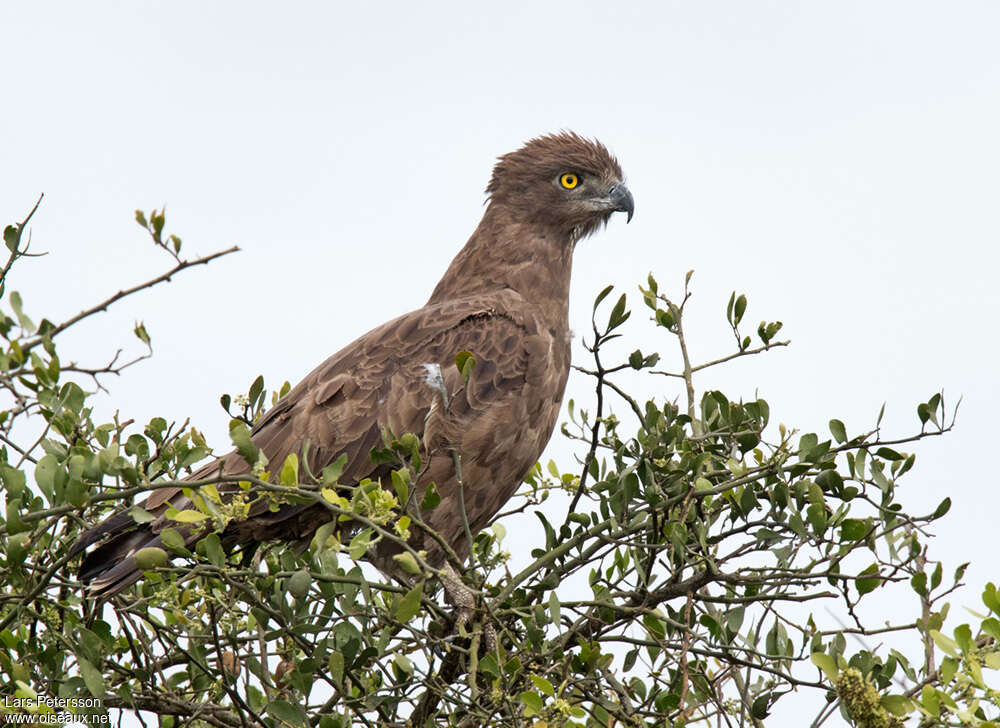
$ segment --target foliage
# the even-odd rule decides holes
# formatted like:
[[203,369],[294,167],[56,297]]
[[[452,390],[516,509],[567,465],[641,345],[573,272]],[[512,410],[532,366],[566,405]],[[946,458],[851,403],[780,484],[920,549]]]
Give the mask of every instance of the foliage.
[[[68,709],[95,719],[116,708],[156,716],[161,725],[266,726],[432,725],[593,726],[762,725],[775,703],[793,690],[815,693],[816,726],[838,709],[857,726],[995,725],[998,700],[983,671],[1000,668],[1000,595],[987,584],[978,621],[944,631],[950,596],[961,583],[964,565],[948,581],[926,550],[927,526],[948,512],[948,498],[931,514],[911,515],[900,500],[902,478],[916,462],[909,446],[950,429],[944,398],[936,394],[917,407],[919,432],[887,438],[878,425],[857,434],[831,418],[828,435],[774,427],[768,402],[695,390],[696,372],[778,347],[779,322],[761,322],[754,338],[741,332],[748,299],[732,294],[725,313],[737,350],[712,362],[690,362],[683,325],[690,273],[679,305],[664,296],[652,276],[640,291],[654,328],[643,340],[678,344],[680,371],[658,370],[659,354],[636,350],[623,361],[606,365],[607,348],[631,313],[623,293],[598,324],[612,287],[597,296],[588,347],[594,363],[579,369],[594,380],[595,402],[585,410],[572,403],[563,433],[581,444],[579,472],[537,466],[508,510],[477,536],[471,564],[451,563],[481,595],[472,619],[446,605],[437,587],[443,575],[406,544],[410,529],[441,501],[433,489],[411,493],[421,462],[421,445],[413,435],[390,435],[372,457],[394,468],[387,481],[339,484],[342,461],[310,474],[294,456],[283,464],[263,461],[248,435],[269,400],[262,378],[240,397],[223,396],[233,443],[255,467],[252,476],[184,482],[197,507],[171,513],[179,528],[201,523],[208,534],[189,552],[178,535],[140,557],[147,575],[134,590],[105,604],[89,599],[74,579],[68,551],[84,527],[123,507],[140,523],[150,515],[132,504],[144,491],[176,484],[211,451],[200,431],[156,417],[141,427],[129,420],[95,421],[90,389],[133,362],[89,368],[58,358],[56,336],[119,300],[231,251],[185,261],[179,237],[165,236],[162,210],[136,218],[173,261],[165,275],[118,293],[64,323],[32,322],[15,291],[0,314],[0,387],[7,394],[0,417],[0,474],[6,506],[0,524],[0,668],[6,686],[0,710],[44,713]],[[226,553],[217,534],[256,500],[324,503],[332,517],[301,551],[274,544],[251,552]],[[858,604],[885,590],[913,600],[922,617],[910,623],[870,625],[858,618]],[[686,402],[638,401],[618,383],[628,371],[679,380]],[[539,522],[528,564],[514,572],[503,541],[513,513],[533,511]],[[357,563],[381,539],[400,544],[399,565],[412,579],[396,583]],[[5,291],[13,264],[29,254],[24,234],[29,217],[3,231],[9,255],[0,286]],[[918,655],[872,643],[893,632]],[[813,610],[833,600],[841,605],[847,624]],[[467,376],[476,362],[471,352],[457,352],[456,366]],[[134,332],[146,348],[151,338],[141,323]],[[612,398],[626,414],[624,421],[610,412]],[[239,496],[220,496],[235,479]],[[851,648],[849,635],[867,646]]]

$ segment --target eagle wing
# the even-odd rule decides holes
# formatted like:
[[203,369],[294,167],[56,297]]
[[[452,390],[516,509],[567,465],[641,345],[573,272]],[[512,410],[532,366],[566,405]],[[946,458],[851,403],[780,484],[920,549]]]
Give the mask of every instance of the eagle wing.
[[[348,459],[339,481],[347,485],[382,476],[368,455],[381,441],[384,427],[397,435],[411,431],[421,439],[428,464],[416,486],[418,492],[433,480],[441,492],[443,504],[429,513],[426,521],[461,553],[467,552],[457,501],[452,450],[462,455],[468,520],[475,531],[484,525],[507,500],[536,461],[555,424],[568,369],[568,338],[546,328],[516,293],[436,303],[397,318],[365,334],[318,366],[261,418],[251,432],[254,444],[265,454],[272,469],[278,469],[291,452],[301,456],[308,441],[306,464],[314,474],[343,455]],[[79,576],[93,590],[110,595],[140,578],[133,555],[144,546],[161,546],[160,531],[178,524],[166,517],[166,509],[192,506],[180,487],[156,490],[140,505],[155,517],[151,523],[139,524],[125,511],[92,528],[74,547],[77,552],[103,539],[103,543],[85,557]],[[322,506],[286,504],[274,512],[262,500],[254,505],[247,519],[231,522],[222,536],[228,546],[275,539],[292,540],[305,538],[330,517]],[[235,451],[193,472],[190,480],[245,473],[249,466]],[[464,350],[473,353],[477,362],[467,383],[454,364],[456,354]],[[428,374],[439,370],[450,402],[445,408],[439,387]],[[189,544],[204,534],[192,529],[187,536]]]

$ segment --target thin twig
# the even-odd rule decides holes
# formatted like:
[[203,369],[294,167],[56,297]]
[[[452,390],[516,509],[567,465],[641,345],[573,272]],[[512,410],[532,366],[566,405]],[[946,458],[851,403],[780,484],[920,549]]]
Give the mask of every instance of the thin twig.
[[27,251],[30,246],[26,246],[24,250],[20,250],[20,244],[24,229],[37,210],[45,194],[42,193],[26,217],[17,226],[17,231],[14,245],[11,248],[9,257],[6,263],[0,272],[0,282],[4,281],[14,262],[19,258],[28,255]]
[[[732,354],[716,359],[712,361],[694,366],[689,370],[693,373],[742,357],[762,353],[774,348],[783,347],[790,345],[790,340],[771,342],[767,344],[756,348],[736,352]],[[685,373],[677,373],[660,370],[649,370],[654,374],[671,377],[680,378],[685,378]]]
[[241,250],[237,245],[230,248],[189,261],[182,261],[165,273],[128,289],[120,290],[97,305],[83,311],[46,332],[44,336],[40,335],[23,344],[22,351],[26,354],[43,342],[46,338],[51,339],[82,320],[94,314],[107,310],[109,306],[121,299],[140,291],[168,281],[179,272],[190,267],[207,264],[216,259]]

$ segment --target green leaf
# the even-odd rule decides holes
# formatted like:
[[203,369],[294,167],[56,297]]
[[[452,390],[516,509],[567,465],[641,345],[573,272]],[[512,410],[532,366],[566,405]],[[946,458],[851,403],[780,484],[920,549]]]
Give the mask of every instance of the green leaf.
[[846,519],[841,525],[841,541],[855,541],[860,540],[866,536],[870,528],[868,521],[863,519]]
[[548,602],[548,606],[551,622],[556,625],[559,625],[561,621],[561,607],[559,599],[555,591],[551,591]]
[[955,628],[953,632],[955,640],[960,647],[963,653],[969,653],[973,648],[974,644],[972,639],[971,630],[968,624],[961,624]]
[[931,416],[931,411],[927,403],[922,403],[918,405],[917,410],[918,417],[922,425],[924,424],[929,420]]
[[8,225],[4,228],[3,235],[4,243],[11,252],[16,252],[18,243],[19,241],[18,226],[14,225]]
[[940,671],[942,685],[946,685],[951,682],[957,672],[958,662],[955,658],[949,657],[942,660]]
[[814,532],[820,536],[824,533],[828,525],[828,515],[824,506],[819,504],[813,503],[807,507],[807,520],[812,527]]
[[186,547],[185,541],[178,531],[172,528],[165,528],[159,533],[162,544],[169,550],[179,554],[186,555],[190,553]]
[[942,578],[942,565],[939,561],[932,573],[931,580],[931,588],[936,589],[940,585]]
[[[930,685],[923,685],[921,692],[921,704],[928,713],[936,718],[940,712],[940,702],[938,692]],[[945,680],[942,684],[946,684],[951,680]]]
[[630,316],[630,312],[626,311],[625,308],[627,303],[626,298],[626,294],[622,293],[612,310],[609,319],[606,333],[609,332],[623,324]]
[[813,652],[810,658],[814,665],[820,668],[830,682],[836,682],[839,675],[839,670],[835,658],[823,652]]
[[420,611],[421,600],[423,593],[423,581],[408,591],[399,602],[396,608],[394,616],[400,621],[405,623],[413,619]]
[[336,461],[324,467],[321,473],[321,479],[324,484],[328,484],[337,482],[345,467],[347,462],[347,453],[340,455]]
[[762,321],[758,328],[758,334],[764,344],[768,345],[783,325],[781,321],[766,323]]
[[299,481],[299,464],[297,455],[293,452],[288,454],[282,467],[280,478],[281,484],[287,487],[293,487],[297,485]]
[[149,571],[166,564],[168,560],[168,555],[163,549],[156,547],[146,547],[137,551],[134,556],[136,567],[142,571]]
[[411,480],[411,474],[409,469],[404,467],[390,472],[391,479],[400,504],[406,505],[409,495],[409,488]]
[[530,691],[526,691],[521,693],[519,697],[524,707],[524,716],[531,717],[543,711],[544,705],[541,696],[534,692]]
[[156,518],[153,514],[139,506],[134,506],[128,511],[134,521],[138,524],[143,524],[151,522]]
[[934,512],[931,517],[932,519],[936,519],[941,517],[948,513],[951,507],[951,501],[949,497],[946,497],[939,505]]
[[995,614],[1000,615],[1000,594],[998,594],[996,587],[991,581],[985,587],[981,597],[985,605]]
[[345,498],[339,495],[334,489],[328,488],[321,488],[321,496],[330,503],[341,507],[345,507],[349,506]]
[[18,319],[19,324],[26,332],[30,333],[34,332],[35,328],[34,324],[31,320],[22,310],[22,300],[20,295],[16,290],[10,294],[10,304]]
[[106,694],[106,690],[104,678],[98,669],[87,659],[78,655],[77,658],[81,675],[88,690],[95,698],[102,698]]
[[30,533],[23,532],[8,534],[8,546],[6,555],[7,567],[14,567],[19,566],[23,563],[31,544],[30,540]]
[[364,557],[371,543],[372,529],[366,529],[353,537],[349,545],[348,550],[350,558],[356,561]]
[[593,306],[594,311],[599,305],[610,293],[614,287],[613,285],[609,285],[599,293],[595,299]]
[[831,419],[829,422],[829,428],[831,433],[838,443],[844,443],[847,439],[846,430],[843,422],[838,419]]
[[258,399],[263,392],[264,386],[264,380],[262,375],[258,375],[252,383],[248,391],[248,399],[251,407],[255,406]]
[[874,575],[869,578],[858,578],[855,583],[860,596],[870,592],[879,587],[882,583],[882,579],[878,576],[879,572],[877,564],[872,564],[860,573],[859,577],[866,575]]
[[984,620],[981,624],[982,631],[994,638],[995,640],[1000,641],[1000,620],[991,617]]
[[733,321],[734,325],[738,325],[741,321],[745,312],[747,305],[747,298],[742,294],[736,299],[733,311]]
[[154,238],[158,244],[162,242],[162,233],[165,223],[165,208],[162,208],[158,213],[155,209],[151,211],[150,220]]
[[211,533],[200,540],[198,544],[200,552],[214,565],[221,568],[225,565],[226,560],[225,553],[222,547],[220,537],[215,533]]
[[303,599],[308,593],[312,582],[312,578],[309,572],[304,569],[300,569],[292,574],[286,581],[286,589],[297,599]]
[[915,710],[915,706],[911,700],[902,695],[886,695],[881,698],[881,704],[886,710],[894,715],[901,717],[907,715]]
[[772,698],[771,694],[764,694],[756,698],[753,702],[751,708],[751,715],[755,718],[759,720],[766,718],[769,714],[769,708]]
[[888,447],[881,447],[876,451],[875,455],[887,460],[894,461],[905,459],[904,455]]
[[935,393],[927,402],[931,412],[931,418],[934,423],[938,425],[936,414],[941,405],[942,397],[942,393]]
[[148,332],[145,327],[143,322],[136,322],[134,329],[134,333],[145,345],[149,346],[151,342]]
[[36,482],[50,503],[54,503],[55,494],[61,493],[68,478],[68,474],[54,455],[48,454],[40,458],[35,468],[35,478]]
[[421,572],[421,568],[414,556],[407,551],[402,553],[393,555],[393,561],[406,573],[412,575],[419,575]]
[[170,519],[182,523],[198,523],[208,518],[207,515],[199,511],[188,509],[177,511],[174,509],[168,509],[165,514]]
[[627,653],[624,660],[623,665],[623,670],[626,672],[630,671],[634,666],[638,656],[638,648],[635,648]]
[[6,494],[8,502],[21,496],[26,486],[26,476],[24,472],[7,465],[0,465],[0,478],[7,493]]
[[243,421],[238,419],[233,419],[230,423],[230,437],[238,452],[249,465],[255,465],[258,459],[258,451],[251,438],[249,429]]
[[651,634],[658,639],[663,639],[665,636],[665,627],[662,621],[654,615],[648,613],[643,615],[642,621]]
[[308,726],[308,718],[304,711],[298,706],[282,700],[275,700],[267,705],[266,712],[275,718],[286,724],[293,726]]
[[960,657],[961,653],[957,642],[943,634],[937,630],[930,630],[929,633],[937,646],[944,652],[953,657]]
[[831,469],[825,470],[816,477],[816,482],[821,488],[823,492],[830,492],[838,495],[842,491],[843,485],[843,479],[836,470]]
[[455,364],[462,377],[463,381],[468,382],[476,363],[476,358],[472,353],[466,350],[461,350],[455,357]]
[[551,697],[555,697],[555,691],[553,686],[550,681],[543,677],[531,673],[530,678],[537,688],[545,695]]
[[730,608],[726,614],[726,628],[733,633],[737,633],[742,625],[745,617],[745,608],[741,606],[742,607]]
[[335,650],[330,653],[328,664],[329,673],[335,684],[339,685],[343,683],[343,679],[345,667],[345,660],[344,655],[340,652]]
[[441,497],[437,490],[435,483],[431,482],[425,491],[420,507],[421,511],[430,510],[438,506],[441,501]]
[[807,457],[810,452],[818,446],[818,436],[814,433],[807,433],[801,436],[799,446],[799,451],[800,457],[804,458]]
[[153,417],[150,421],[144,431],[147,436],[157,444],[162,443],[164,433],[167,427],[165,418],[159,417]]
[[402,654],[395,654],[393,661],[395,666],[404,673],[409,674],[413,674],[413,664],[411,660]]

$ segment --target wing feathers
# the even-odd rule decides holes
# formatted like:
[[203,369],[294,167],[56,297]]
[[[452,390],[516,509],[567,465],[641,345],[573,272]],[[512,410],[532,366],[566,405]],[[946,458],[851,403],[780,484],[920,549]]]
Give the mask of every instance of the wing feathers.
[[[442,483],[453,476],[448,449],[467,451],[471,470],[484,481],[471,500],[477,511],[490,501],[491,480],[520,480],[538,455],[532,451],[524,462],[504,456],[512,441],[497,434],[515,423],[521,428],[529,414],[525,402],[539,400],[537,389],[543,384],[551,337],[539,333],[540,323],[524,311],[498,313],[498,299],[430,305],[373,330],[320,365],[263,417],[251,431],[254,442],[267,456],[272,472],[277,472],[290,453],[302,454],[304,443],[310,441],[308,468],[316,474],[344,453],[349,460],[340,480],[346,484],[382,475],[369,460],[369,451],[380,444],[382,427],[395,433],[414,432],[441,452],[430,456],[442,458],[434,471]],[[159,541],[158,532],[172,524],[164,515],[169,506],[181,509],[192,505],[179,489],[155,490],[141,506],[157,517],[152,523],[139,526],[127,513],[115,515],[90,531],[78,545],[78,551],[110,535],[110,540],[87,555],[79,577],[106,595],[133,583],[138,576],[131,556],[137,549]],[[330,517],[328,511],[290,504],[273,513],[261,503],[246,521],[231,524],[222,537],[227,546],[276,538],[302,538]],[[231,474],[246,472],[246,463],[234,452],[192,473],[191,479],[203,479],[221,471]],[[447,412],[439,404],[440,394],[426,382],[425,364],[438,363],[453,399]],[[455,355],[464,349],[473,353],[477,361],[468,384],[463,382],[454,362]],[[430,513],[430,524],[454,540],[459,537],[454,519]],[[560,396],[565,377],[545,399]]]

